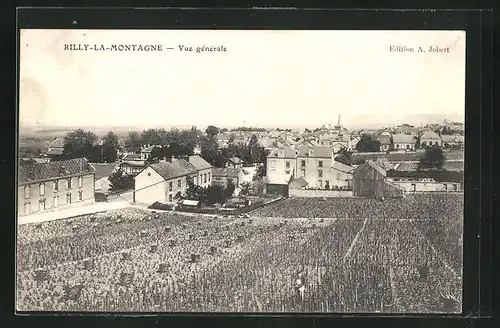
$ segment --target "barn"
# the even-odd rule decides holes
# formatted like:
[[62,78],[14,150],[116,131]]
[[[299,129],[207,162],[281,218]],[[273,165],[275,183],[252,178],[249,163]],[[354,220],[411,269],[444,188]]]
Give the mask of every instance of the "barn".
[[366,163],[359,166],[353,171],[353,196],[371,197],[379,199],[388,198],[403,197],[405,193],[403,189],[387,180],[387,174],[385,170],[377,164],[368,160]]

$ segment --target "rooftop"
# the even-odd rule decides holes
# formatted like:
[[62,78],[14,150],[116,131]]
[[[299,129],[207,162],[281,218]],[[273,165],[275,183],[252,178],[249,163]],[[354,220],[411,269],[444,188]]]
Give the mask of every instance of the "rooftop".
[[168,162],[164,162],[153,164],[148,167],[150,167],[166,180],[167,180],[197,173],[196,169],[185,160],[183,159],[176,159],[172,163]]
[[79,175],[96,174],[96,169],[83,158],[82,158],[68,160],[44,163],[39,163],[27,165],[19,167],[19,185],[52,180]]
[[242,170],[241,168],[213,168],[213,172],[212,173],[214,177],[218,176],[219,177],[237,177],[241,174]]
[[96,169],[95,178],[96,180],[105,177],[109,177],[116,168],[116,164],[112,163],[107,164],[103,163],[91,163],[92,166]]
[[408,144],[412,144],[416,141],[414,137],[415,136],[403,134],[394,134],[393,137],[393,142],[396,144],[402,144],[400,143]]
[[189,156],[189,163],[199,171],[211,168],[212,166],[211,164],[198,155],[191,155],[193,156]]
[[298,156],[301,157],[305,157],[326,158],[331,158],[333,153],[333,149],[330,147],[320,147],[322,146],[310,147],[304,146],[299,148],[299,152]]
[[436,133],[432,131],[428,130],[422,134],[420,138],[423,139],[440,139],[440,136]]

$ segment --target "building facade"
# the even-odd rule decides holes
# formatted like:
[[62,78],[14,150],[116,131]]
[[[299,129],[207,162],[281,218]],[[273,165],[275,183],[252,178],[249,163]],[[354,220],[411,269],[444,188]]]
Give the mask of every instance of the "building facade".
[[400,187],[395,185],[386,179],[386,171],[378,165],[369,161],[357,167],[353,172],[353,177],[352,188],[353,196],[369,197],[378,199],[398,197],[404,197],[404,190]]
[[19,168],[18,192],[18,215],[23,216],[51,210],[56,210],[74,206],[89,204],[95,202],[94,191],[94,176],[96,171],[94,167],[84,159],[73,159],[71,160],[34,164],[23,166]]
[[415,137],[411,135],[401,134],[395,134],[392,136],[393,150],[400,151],[414,151],[415,149],[416,139]]
[[212,184],[221,186],[225,188],[232,183],[235,187],[241,184],[244,178],[244,171],[240,168],[213,168],[213,180]]
[[432,131],[426,131],[421,135],[420,140],[420,145],[423,149],[427,146],[436,146],[434,145],[442,146],[442,140],[440,136],[436,133]]

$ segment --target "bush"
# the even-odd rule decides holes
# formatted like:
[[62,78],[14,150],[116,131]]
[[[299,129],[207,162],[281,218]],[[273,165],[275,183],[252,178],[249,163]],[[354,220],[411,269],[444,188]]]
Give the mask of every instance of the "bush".
[[170,211],[174,208],[173,207],[172,205],[164,204],[157,202],[154,203],[147,208],[152,209],[154,209]]

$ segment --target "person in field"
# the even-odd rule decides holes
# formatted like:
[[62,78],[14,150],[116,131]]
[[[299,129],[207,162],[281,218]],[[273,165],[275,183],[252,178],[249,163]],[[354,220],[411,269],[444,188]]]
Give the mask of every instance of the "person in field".
[[303,273],[299,273],[296,280],[295,285],[295,292],[297,300],[301,302],[304,300],[305,290],[305,277]]

